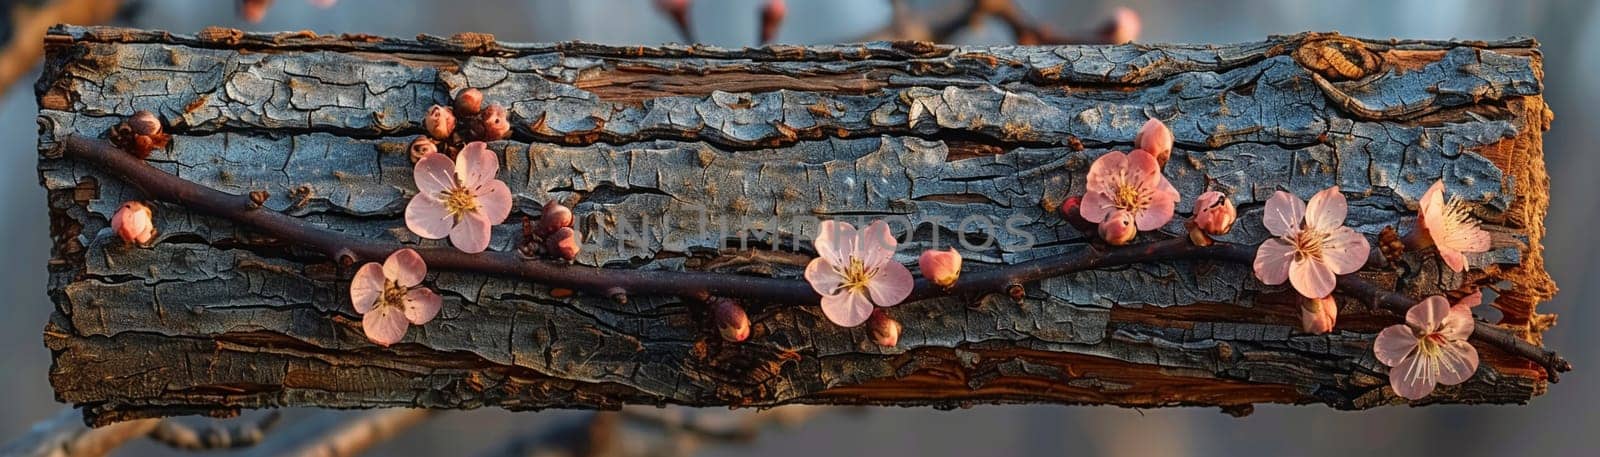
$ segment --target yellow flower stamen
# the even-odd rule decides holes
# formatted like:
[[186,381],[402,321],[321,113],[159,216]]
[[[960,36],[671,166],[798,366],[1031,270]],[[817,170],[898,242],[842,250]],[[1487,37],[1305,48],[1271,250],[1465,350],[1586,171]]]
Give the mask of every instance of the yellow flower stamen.
[[1150,205],[1152,196],[1141,192],[1139,188],[1126,171],[1119,171],[1112,181],[1113,194],[1111,195],[1113,205],[1119,209],[1135,213],[1141,212]]
[[448,213],[458,221],[467,214],[477,210],[479,206],[476,196],[468,189],[458,187],[454,189],[443,191],[441,194],[441,200],[445,203],[445,207]]
[[376,307],[381,308],[387,306],[392,306],[398,308],[403,308],[404,298],[408,291],[406,287],[401,287],[399,283],[395,281],[386,281],[384,290]]
[[1306,228],[1290,235],[1288,240],[1293,248],[1295,262],[1307,259],[1319,261],[1323,258],[1323,249],[1331,237],[1331,234],[1318,230]]
[[860,259],[852,257],[849,261],[849,265],[844,268],[839,274],[845,279],[841,284],[841,290],[845,291],[856,292],[864,291],[868,283],[876,274],[876,270],[866,268],[864,264]]

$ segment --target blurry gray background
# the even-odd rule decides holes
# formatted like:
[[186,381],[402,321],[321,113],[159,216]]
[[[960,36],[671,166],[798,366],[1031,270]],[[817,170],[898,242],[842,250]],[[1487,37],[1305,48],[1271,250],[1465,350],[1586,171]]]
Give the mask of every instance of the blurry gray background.
[[[1367,37],[1494,39],[1529,34],[1541,40],[1546,60],[1546,98],[1557,116],[1544,141],[1553,191],[1546,243],[1548,267],[1563,291],[1540,311],[1562,315],[1545,342],[1563,351],[1578,369],[1529,406],[1388,408],[1352,414],[1320,407],[1261,406],[1249,417],[1235,420],[1212,409],[1135,410],[1086,407],[983,407],[947,412],[924,409],[872,409],[863,414],[826,415],[794,430],[765,434],[754,445],[711,448],[705,455],[811,456],[815,454],[953,456],[1056,455],[1307,455],[1351,456],[1373,451],[1391,455],[1594,455],[1600,447],[1600,383],[1599,318],[1591,305],[1600,294],[1593,229],[1600,224],[1595,143],[1587,139],[1600,112],[1600,9],[1590,1],[1389,0],[1077,1],[1019,0],[1032,17],[1059,30],[1079,30],[1093,25],[1115,6],[1130,6],[1144,18],[1140,42],[1237,42],[1302,31],[1334,31]],[[402,37],[470,31],[489,32],[506,41],[586,40],[617,44],[653,44],[677,40],[669,22],[646,0],[341,0],[333,10],[318,10],[299,0],[278,0],[261,24],[246,24],[235,17],[232,0],[147,0],[131,26],[191,33],[211,24],[265,31],[310,29],[319,32],[359,32]],[[8,145],[0,156],[0,297],[0,389],[0,444],[23,434],[31,424],[60,410],[46,379],[50,360],[40,334],[51,307],[45,292],[48,239],[44,196],[35,176],[35,108],[31,77],[0,93],[0,137]],[[447,414],[374,450],[371,455],[474,454],[506,437],[535,430],[553,419],[572,418],[573,412],[518,413],[484,410]],[[863,35],[888,21],[887,2],[876,0],[789,0],[789,14],[777,41],[789,43],[835,42]],[[757,27],[758,0],[695,0],[692,18],[700,41],[723,46],[753,45]],[[1009,31],[994,23],[958,38],[960,43],[1009,43]],[[159,455],[173,451],[139,443],[119,455]],[[949,0],[922,0],[912,5],[937,7]]]

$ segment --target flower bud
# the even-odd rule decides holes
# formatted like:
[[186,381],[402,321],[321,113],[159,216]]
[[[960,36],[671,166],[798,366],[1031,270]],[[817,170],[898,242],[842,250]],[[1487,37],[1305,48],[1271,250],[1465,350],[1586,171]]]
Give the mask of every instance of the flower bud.
[[146,245],[155,237],[155,228],[153,224],[151,209],[146,205],[137,201],[130,201],[124,203],[114,214],[111,220],[112,230],[125,242],[136,245]]
[[562,228],[571,227],[573,223],[573,214],[569,208],[553,200],[551,200],[544,205],[536,228],[534,233],[542,237],[548,236]]
[[1220,192],[1216,191],[1209,191],[1200,195],[1196,201],[1193,219],[1196,228],[1208,235],[1222,235],[1228,233],[1236,219],[1236,209],[1230,199]]
[[450,108],[438,105],[434,105],[429,108],[424,123],[428,135],[435,139],[442,140],[449,139],[456,127],[456,118]]
[[723,339],[729,342],[741,342],[746,340],[750,334],[751,324],[745,311],[736,300],[720,297],[714,297],[709,302],[711,314]]
[[875,309],[872,313],[867,323],[873,339],[876,344],[886,347],[896,347],[901,330],[901,324],[888,316],[882,309]]
[[495,141],[504,139],[510,136],[511,127],[508,120],[509,113],[503,106],[496,104],[492,104],[483,110],[481,122],[482,123],[483,141]]
[[781,24],[786,14],[786,3],[782,0],[768,0],[764,6],[761,13],[760,43],[764,44],[769,43],[774,39]]
[[1338,310],[1337,302],[1330,296],[1314,299],[1301,299],[1301,314],[1302,328],[1305,332],[1313,334],[1325,334],[1331,332],[1335,326]]
[[1156,158],[1158,165],[1163,168],[1170,158],[1174,142],[1172,131],[1162,122],[1152,118],[1147,121],[1139,130],[1134,141],[1135,148],[1146,151]]
[[544,239],[545,249],[548,254],[553,257],[569,261],[575,260],[580,251],[581,240],[579,234],[570,227],[561,227]]
[[464,116],[471,116],[479,114],[482,109],[482,104],[484,100],[484,96],[480,90],[473,88],[468,88],[457,94],[453,104],[454,109],[454,113]]
[[162,130],[161,120],[155,115],[147,111],[138,111],[112,128],[108,135],[108,139],[116,146],[142,159],[148,158],[153,150],[165,148],[170,140],[170,136]]
[[1098,31],[1101,40],[1107,44],[1125,44],[1136,40],[1140,34],[1142,26],[1139,15],[1131,9],[1124,7],[1119,7],[1113,13],[1102,25]]
[[156,135],[162,133],[162,127],[160,119],[151,112],[142,110],[135,113],[125,121],[135,135]]
[[437,143],[433,140],[426,136],[422,135],[415,138],[409,146],[409,157],[412,163],[420,161],[422,157],[428,154],[438,152]]
[[920,255],[919,264],[922,275],[936,285],[947,288],[954,284],[960,275],[962,258],[959,252],[951,248],[945,251],[931,250],[926,250]]
[[1082,196],[1071,196],[1062,202],[1058,210],[1062,217],[1071,225],[1081,233],[1086,234],[1092,233],[1096,231],[1096,224],[1088,221],[1081,216],[1080,209],[1082,200]]
[[1114,246],[1126,245],[1133,240],[1137,233],[1135,219],[1132,213],[1124,210],[1117,210],[1109,215],[1098,225],[1098,233],[1101,239]]
[[263,20],[267,10],[271,6],[272,0],[240,0],[238,3],[238,13],[241,18],[250,23],[258,23]]

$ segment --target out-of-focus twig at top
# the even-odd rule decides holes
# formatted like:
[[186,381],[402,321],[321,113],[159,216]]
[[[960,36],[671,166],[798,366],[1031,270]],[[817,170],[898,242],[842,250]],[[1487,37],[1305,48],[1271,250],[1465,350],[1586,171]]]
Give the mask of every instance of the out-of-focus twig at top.
[[11,33],[0,35],[0,89],[7,88],[38,65],[43,53],[42,40],[48,28],[58,23],[89,24],[99,24],[109,21],[116,16],[124,2],[120,0],[48,0],[36,1],[8,2],[0,7],[0,21],[7,23],[0,30],[7,30]]

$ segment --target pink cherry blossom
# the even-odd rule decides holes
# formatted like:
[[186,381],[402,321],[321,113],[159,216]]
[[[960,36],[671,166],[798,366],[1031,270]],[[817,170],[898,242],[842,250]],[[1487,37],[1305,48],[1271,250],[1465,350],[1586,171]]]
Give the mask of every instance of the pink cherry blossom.
[[1167,223],[1173,216],[1175,205],[1179,197],[1178,192],[1162,174],[1154,156],[1142,150],[1135,150],[1130,153],[1112,151],[1096,159],[1091,166],[1087,177],[1086,192],[1079,209],[1081,215],[1088,221],[1097,224],[1103,222],[1116,211],[1125,211],[1132,214],[1138,231],[1155,230]]
[[1421,399],[1429,395],[1438,384],[1455,385],[1468,379],[1476,372],[1479,362],[1477,350],[1467,341],[1476,326],[1470,309],[1481,302],[1481,293],[1473,293],[1451,307],[1443,296],[1430,296],[1408,310],[1405,324],[1387,327],[1379,333],[1374,342],[1374,354],[1381,363],[1390,367],[1389,376],[1391,386],[1398,395],[1411,400]]
[[499,165],[497,156],[481,142],[468,143],[460,152],[456,161],[438,153],[425,154],[414,167],[414,178],[419,192],[407,206],[405,215],[407,228],[419,236],[430,239],[450,238],[452,244],[463,252],[476,253],[484,251],[489,243],[492,226],[503,222],[509,215],[512,199],[508,185],[495,178]]
[[822,296],[821,304],[825,315],[835,324],[846,327],[855,327],[868,319],[875,307],[893,307],[908,297],[913,287],[913,279],[908,269],[893,259],[897,242],[884,221],[875,221],[860,232],[849,223],[834,221],[823,221],[814,244],[819,256],[808,264],[804,276],[816,292]]
[[355,310],[363,316],[362,324],[364,332],[368,339],[377,344],[387,346],[399,342],[407,332],[408,324],[422,325],[432,320],[441,308],[442,298],[428,288],[418,287],[426,274],[427,267],[418,253],[411,249],[401,249],[393,253],[381,264],[374,262],[365,263],[356,273],[350,287],[350,297]]
[[1426,239],[1432,242],[1447,265],[1454,271],[1466,271],[1468,263],[1464,253],[1477,253],[1487,251],[1490,247],[1490,236],[1480,228],[1479,223],[1469,212],[1469,208],[1457,198],[1452,198],[1447,202],[1444,197],[1444,182],[1437,181],[1425,192],[1420,201],[1419,228],[1427,235]]
[[1289,281],[1298,292],[1309,298],[1327,297],[1334,289],[1337,275],[1348,274],[1357,271],[1366,262],[1369,252],[1369,244],[1362,235],[1343,225],[1347,212],[1347,202],[1335,185],[1312,196],[1309,206],[1292,194],[1280,190],[1267,201],[1263,218],[1265,227],[1276,238],[1269,238],[1259,247],[1254,263],[1254,271],[1257,278],[1269,286]]

